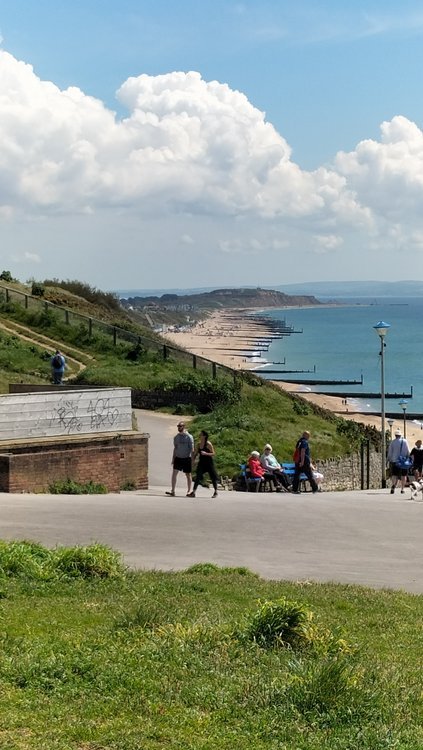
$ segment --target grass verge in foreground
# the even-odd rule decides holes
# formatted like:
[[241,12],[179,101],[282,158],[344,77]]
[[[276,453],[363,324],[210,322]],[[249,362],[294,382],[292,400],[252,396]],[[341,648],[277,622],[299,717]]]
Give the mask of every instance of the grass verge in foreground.
[[[112,559],[115,572],[116,557],[99,545],[90,551],[89,560],[101,559],[101,577],[78,567],[78,578],[72,565],[45,580],[38,574],[43,561],[58,554],[36,545],[14,542],[12,550],[17,557],[34,556],[39,563],[35,571],[5,567],[4,555],[0,559],[0,650],[0,746],[5,748],[75,750],[156,750],[163,748],[191,750],[265,750],[356,750],[420,750],[423,745],[421,685],[423,598],[398,592],[370,590],[354,586],[263,581],[244,568],[230,569],[202,563],[182,573],[143,572],[126,574],[118,564],[114,577],[104,576],[104,562]],[[289,602],[289,626],[302,629],[313,611],[313,643],[299,647],[256,637],[284,619]],[[82,547],[75,556],[67,549],[67,560],[86,558]]]

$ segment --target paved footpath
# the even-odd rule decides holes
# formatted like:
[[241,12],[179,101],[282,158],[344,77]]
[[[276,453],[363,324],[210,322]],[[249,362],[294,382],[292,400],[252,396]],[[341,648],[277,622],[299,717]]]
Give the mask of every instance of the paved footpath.
[[[200,488],[196,499],[186,498],[183,477],[179,478],[178,497],[170,498],[165,495],[166,486],[154,487],[149,490],[97,496],[70,496],[15,494],[0,494],[0,537],[4,539],[33,539],[49,546],[81,544],[100,541],[121,551],[127,564],[135,568],[182,569],[201,560],[229,566],[244,565],[270,579],[335,581],[406,590],[423,594],[423,502],[410,502],[409,494],[392,496],[385,491],[365,491],[294,495],[289,494],[222,492],[216,500],[210,500],[211,491]],[[169,454],[165,461],[165,474],[169,469]]]
[[392,496],[386,491],[344,492],[294,496],[289,494],[222,492],[216,500],[210,500],[211,492],[199,488],[196,499],[185,498],[186,486],[184,478],[180,475],[175,499],[164,495],[170,483],[172,443],[179,417],[136,410],[139,430],[149,433],[149,462],[150,490],[97,496],[18,495],[0,494],[0,539],[35,539],[48,546],[82,544],[99,541],[122,551],[127,564],[135,568],[182,569],[201,560],[232,566],[244,565],[267,578],[298,580],[308,579],[366,584],[375,587],[402,588],[411,592],[423,593],[423,502],[410,502],[409,494]]

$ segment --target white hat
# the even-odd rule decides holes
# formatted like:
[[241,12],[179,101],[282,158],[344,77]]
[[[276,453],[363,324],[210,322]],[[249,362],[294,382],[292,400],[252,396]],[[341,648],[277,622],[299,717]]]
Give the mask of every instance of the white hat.
[[401,437],[402,434],[400,429],[396,429],[395,432],[395,436],[397,436]]
[[251,452],[251,456],[255,456],[258,457],[260,456],[259,452],[254,450],[254,451]]
[[272,451],[272,446],[270,444],[266,444],[264,447],[264,450],[268,450]]

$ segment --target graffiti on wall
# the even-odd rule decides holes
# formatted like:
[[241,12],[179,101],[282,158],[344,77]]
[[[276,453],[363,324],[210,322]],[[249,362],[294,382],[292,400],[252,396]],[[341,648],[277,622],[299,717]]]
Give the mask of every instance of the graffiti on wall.
[[101,431],[101,428],[107,430],[114,426],[119,420],[120,412],[118,408],[114,406],[111,398],[107,397],[101,397],[91,398],[88,404],[67,394],[66,397],[61,398],[52,411],[48,422],[50,428],[58,428],[62,434],[71,434],[81,432]]

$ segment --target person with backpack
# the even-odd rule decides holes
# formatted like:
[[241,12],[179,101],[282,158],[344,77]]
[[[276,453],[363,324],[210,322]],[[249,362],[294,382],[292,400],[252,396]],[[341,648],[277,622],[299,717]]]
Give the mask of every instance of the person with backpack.
[[301,494],[299,488],[301,474],[304,474],[307,478],[310,484],[313,494],[318,492],[318,486],[313,475],[313,469],[311,461],[309,444],[310,432],[304,431],[301,437],[297,442],[293,457],[295,468],[293,480],[292,491],[295,494]]
[[402,436],[401,429],[395,430],[395,438],[390,442],[388,450],[387,459],[390,464],[391,474],[391,486],[390,493],[393,495],[399,480],[401,489],[401,494],[404,494],[409,469],[412,464],[408,443]]
[[63,376],[66,365],[65,357],[63,355],[60,350],[56,350],[55,354],[51,358],[51,363],[52,379],[54,384],[62,384],[63,380]]

